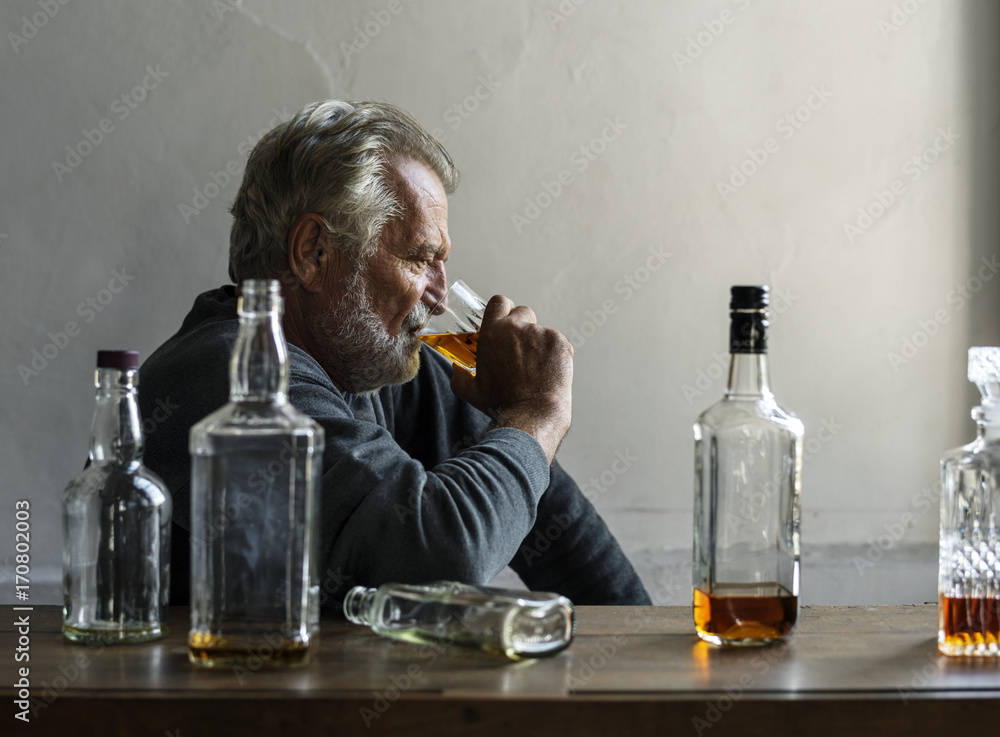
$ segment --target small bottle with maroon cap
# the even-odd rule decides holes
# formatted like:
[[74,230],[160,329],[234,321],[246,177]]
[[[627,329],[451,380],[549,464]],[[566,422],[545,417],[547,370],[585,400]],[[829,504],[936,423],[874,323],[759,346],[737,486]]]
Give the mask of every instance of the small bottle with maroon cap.
[[143,642],[165,636],[169,586],[171,497],[163,481],[142,464],[143,432],[138,403],[138,353],[134,351],[98,351],[96,376],[96,408],[92,425],[89,461],[84,471],[70,482],[63,495],[63,549],[64,587],[63,632],[66,638],[76,642],[129,643]]

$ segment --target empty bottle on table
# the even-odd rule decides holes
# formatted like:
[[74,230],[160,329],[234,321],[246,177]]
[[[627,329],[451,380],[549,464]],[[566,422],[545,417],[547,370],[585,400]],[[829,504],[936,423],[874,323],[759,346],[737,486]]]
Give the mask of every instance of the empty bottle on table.
[[282,301],[277,280],[245,280],[238,303],[239,331],[230,362],[230,401],[191,428],[191,626],[188,639],[189,660],[206,667],[285,667],[305,664],[318,641],[319,589],[317,565],[319,489],[324,436],[322,427],[289,404],[287,347],[281,325]]
[[96,396],[88,465],[67,487],[63,496],[63,578],[64,584],[63,635],[72,641],[94,643],[139,643],[165,636],[169,590],[170,532],[172,499],[163,481],[142,464],[144,442],[138,402],[138,352],[115,350],[98,352],[95,378]]
[[520,591],[442,581],[427,584],[385,584],[377,588],[355,587],[348,592],[343,605],[345,615],[351,622],[370,626],[376,633],[387,637],[414,642],[433,642],[477,648],[514,659],[534,658],[552,655],[568,647],[575,633],[575,616],[572,603],[565,597],[549,593]]

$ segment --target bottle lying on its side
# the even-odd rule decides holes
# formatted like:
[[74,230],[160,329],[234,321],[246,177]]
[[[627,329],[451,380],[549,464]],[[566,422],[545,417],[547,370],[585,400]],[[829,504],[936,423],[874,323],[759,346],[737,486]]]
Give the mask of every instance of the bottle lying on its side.
[[441,581],[422,585],[387,583],[378,588],[353,587],[344,599],[344,614],[352,623],[370,626],[375,633],[388,637],[414,642],[434,642],[478,648],[513,659],[544,657],[557,653],[569,646],[575,633],[575,615],[572,603],[565,597],[550,593],[520,591]]

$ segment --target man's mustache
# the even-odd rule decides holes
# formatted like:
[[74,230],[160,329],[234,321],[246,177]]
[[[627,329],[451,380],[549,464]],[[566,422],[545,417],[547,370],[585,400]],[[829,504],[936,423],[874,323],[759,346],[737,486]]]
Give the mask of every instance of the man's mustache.
[[405,332],[417,329],[423,329],[426,325],[431,315],[432,308],[420,301],[413,309],[405,319],[402,327]]

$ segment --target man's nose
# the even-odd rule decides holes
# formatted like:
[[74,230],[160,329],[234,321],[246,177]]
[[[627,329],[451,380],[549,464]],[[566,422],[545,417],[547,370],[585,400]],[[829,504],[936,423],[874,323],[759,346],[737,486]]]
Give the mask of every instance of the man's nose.
[[433,267],[434,272],[430,280],[424,293],[422,301],[430,307],[435,308],[433,314],[441,314],[446,306],[447,284],[447,280],[446,271],[443,263],[439,262]]

